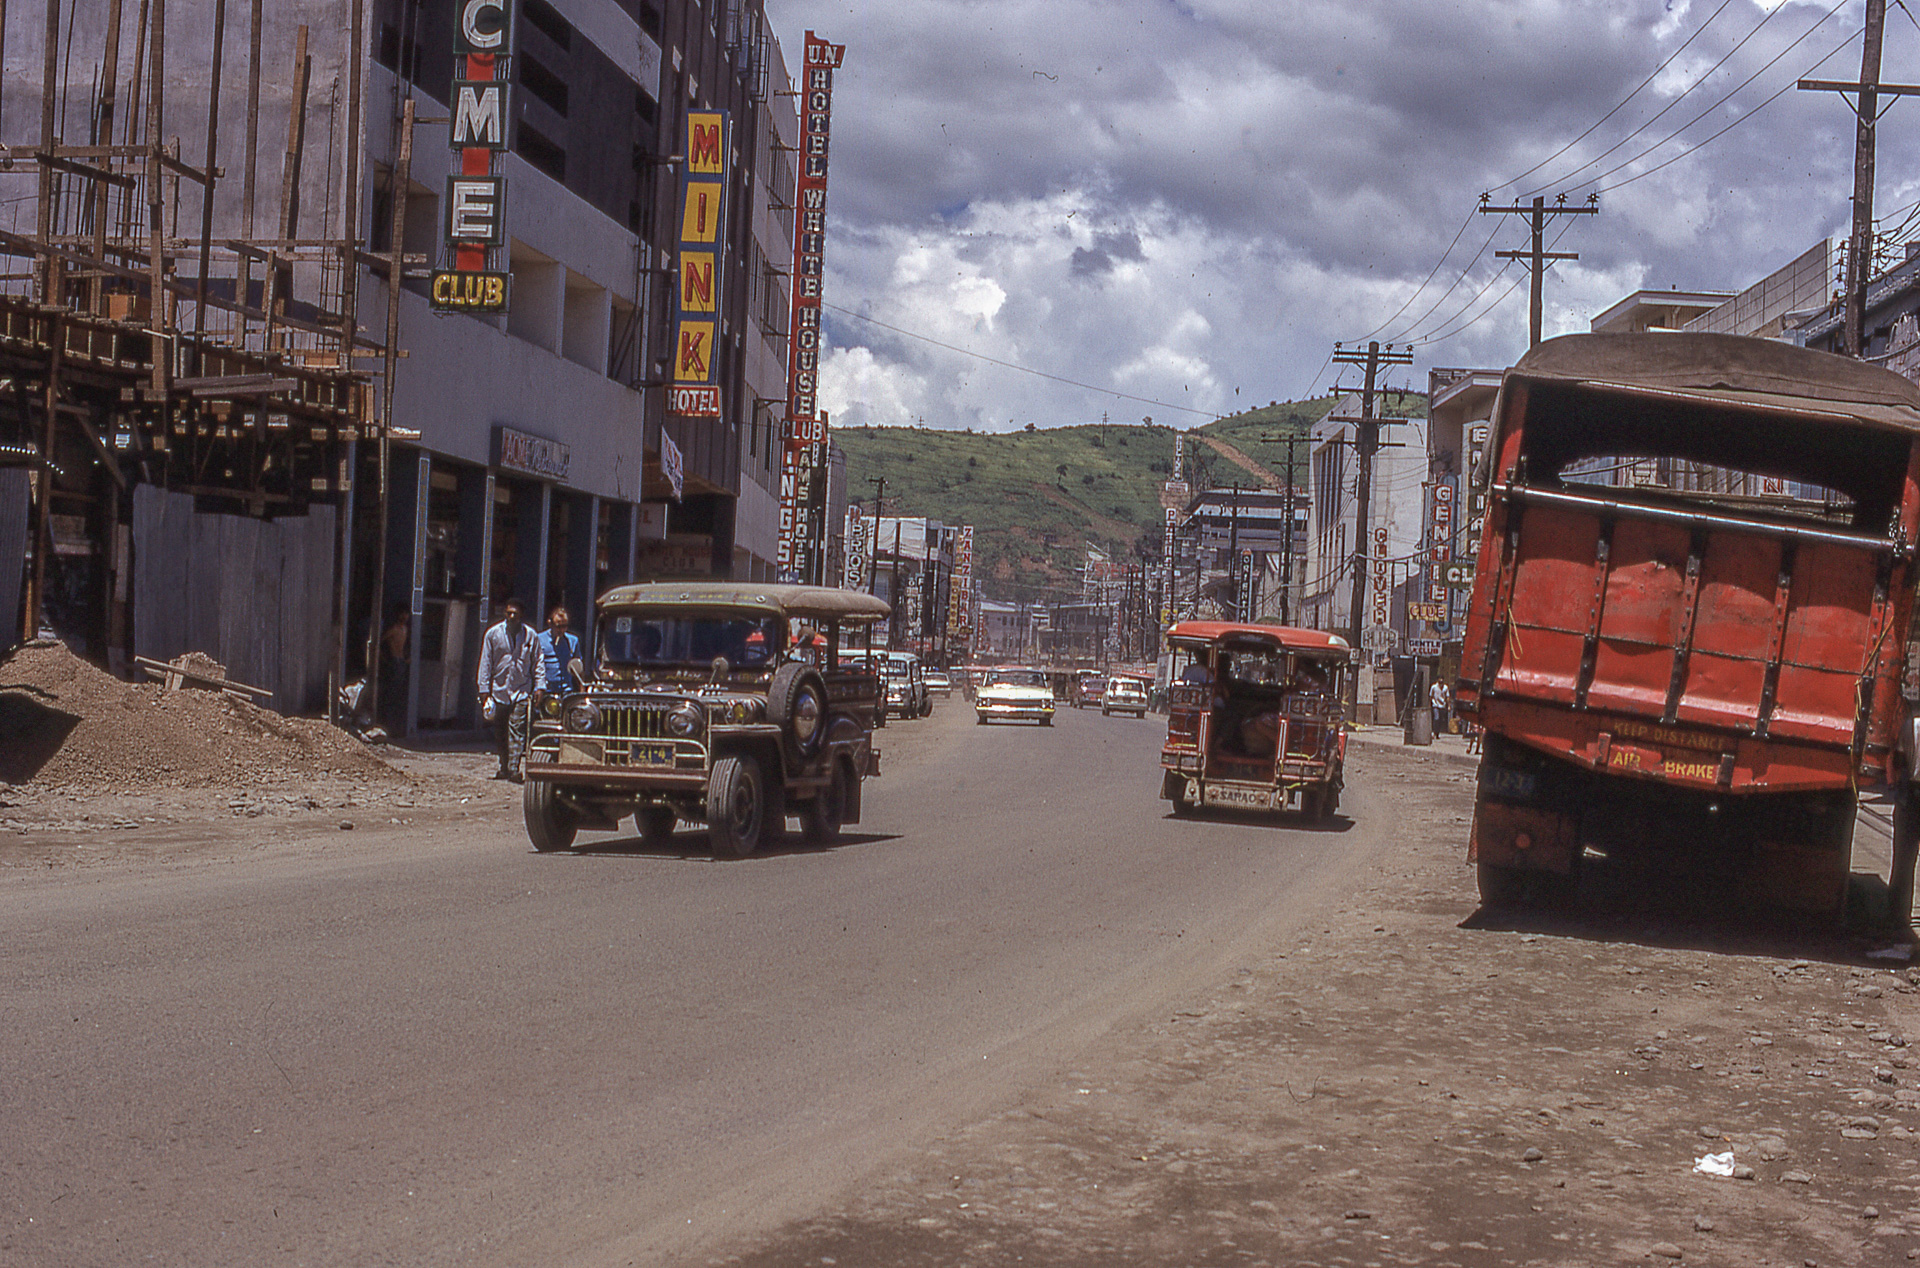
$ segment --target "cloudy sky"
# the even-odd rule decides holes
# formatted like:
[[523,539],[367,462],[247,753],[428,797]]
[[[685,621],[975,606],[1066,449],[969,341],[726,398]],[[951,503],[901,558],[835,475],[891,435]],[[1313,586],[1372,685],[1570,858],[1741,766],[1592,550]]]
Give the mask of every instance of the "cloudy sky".
[[[905,424],[998,430],[1112,419],[1192,426],[1255,404],[1317,395],[1342,380],[1327,361],[1336,341],[1412,344],[1416,362],[1394,378],[1424,388],[1429,367],[1508,365],[1527,345],[1527,272],[1494,254],[1527,246],[1526,222],[1474,209],[1599,193],[1600,215],[1550,218],[1548,237],[1581,259],[1554,265],[1546,284],[1546,333],[1569,333],[1638,287],[1738,291],[1849,225],[1855,121],[1841,95],[1793,89],[1797,78],[1857,79],[1863,0],[1244,0],[767,0],[767,10],[795,70],[806,29],[848,47],[834,95],[822,404],[837,424]],[[1876,214],[1890,234],[1913,236],[1920,190],[1920,101],[1897,101],[1881,124]],[[1920,82],[1920,0],[1889,0],[1882,79]]]

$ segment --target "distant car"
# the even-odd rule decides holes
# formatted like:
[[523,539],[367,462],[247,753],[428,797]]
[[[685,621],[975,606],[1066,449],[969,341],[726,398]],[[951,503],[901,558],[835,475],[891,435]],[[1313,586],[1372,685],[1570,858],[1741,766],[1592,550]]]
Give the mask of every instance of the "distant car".
[[1131,713],[1144,718],[1148,705],[1148,696],[1146,686],[1141,680],[1128,677],[1115,677],[1109,680],[1101,703],[1103,716],[1118,712]]
[[1107,678],[1098,672],[1083,671],[1076,675],[1072,687],[1071,702],[1075,708],[1102,704],[1107,684]]
[[1046,674],[1041,670],[1026,668],[997,668],[990,670],[975,696],[976,722],[983,725],[990,721],[1033,721],[1051,727],[1054,709],[1052,690]]
[[927,672],[924,676],[925,685],[929,694],[949,698],[952,693],[952,680],[946,671],[935,670]]

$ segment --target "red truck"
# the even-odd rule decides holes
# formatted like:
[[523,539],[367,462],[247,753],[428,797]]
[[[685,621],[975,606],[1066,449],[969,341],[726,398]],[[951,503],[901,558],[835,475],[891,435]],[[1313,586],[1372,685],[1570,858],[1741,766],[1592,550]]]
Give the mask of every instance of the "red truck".
[[1705,333],[1564,336],[1533,348],[1504,378],[1475,483],[1485,514],[1455,696],[1458,712],[1485,731],[1469,854],[1487,903],[1564,900],[1585,857],[1668,878],[1735,911],[1761,906],[1836,916],[1844,912],[1856,807],[1861,788],[1887,789],[1895,799],[1891,914],[1907,914],[1918,830],[1911,789],[1912,738],[1901,682],[1914,598],[1916,525],[1920,522],[1920,386],[1861,362],[1765,340]]

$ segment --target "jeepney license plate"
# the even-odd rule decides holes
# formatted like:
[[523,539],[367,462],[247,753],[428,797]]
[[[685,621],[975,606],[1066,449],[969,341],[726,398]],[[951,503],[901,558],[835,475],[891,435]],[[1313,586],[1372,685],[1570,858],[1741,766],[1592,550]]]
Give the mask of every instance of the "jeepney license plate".
[[1531,772],[1495,767],[1483,767],[1481,773],[1481,783],[1486,792],[1493,795],[1518,799],[1527,799],[1533,796],[1537,787],[1537,776]]
[[1259,809],[1272,809],[1274,794],[1265,791],[1230,787],[1209,786],[1206,791],[1206,803],[1212,805]]
[[671,766],[674,762],[674,746],[669,743],[651,743],[633,742],[630,747],[630,764],[648,766]]

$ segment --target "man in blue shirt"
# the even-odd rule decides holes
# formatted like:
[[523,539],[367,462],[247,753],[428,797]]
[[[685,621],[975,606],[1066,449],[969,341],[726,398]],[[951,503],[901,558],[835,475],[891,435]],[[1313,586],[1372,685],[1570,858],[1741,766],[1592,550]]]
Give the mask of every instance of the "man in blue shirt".
[[569,633],[570,617],[565,605],[555,604],[548,613],[546,629],[538,635],[538,679],[536,685],[536,696],[563,696],[570,688],[572,681],[568,668],[569,663],[581,654],[579,637]]

